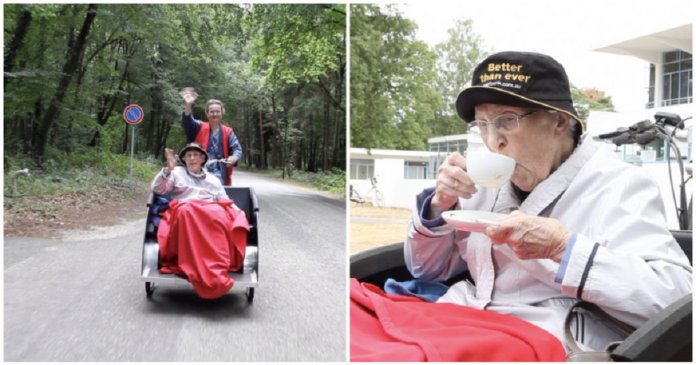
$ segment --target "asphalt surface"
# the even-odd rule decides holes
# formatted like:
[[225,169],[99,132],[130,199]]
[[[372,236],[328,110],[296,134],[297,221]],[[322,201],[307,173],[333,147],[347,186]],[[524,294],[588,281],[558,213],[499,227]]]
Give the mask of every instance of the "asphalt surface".
[[254,186],[260,204],[259,221],[259,283],[253,303],[248,304],[244,293],[232,293],[215,300],[199,299],[192,288],[158,288],[148,300],[140,275],[144,220],[92,232],[78,232],[60,240],[4,237],[4,361],[347,361],[347,265],[345,201],[240,171],[235,171],[235,186]]

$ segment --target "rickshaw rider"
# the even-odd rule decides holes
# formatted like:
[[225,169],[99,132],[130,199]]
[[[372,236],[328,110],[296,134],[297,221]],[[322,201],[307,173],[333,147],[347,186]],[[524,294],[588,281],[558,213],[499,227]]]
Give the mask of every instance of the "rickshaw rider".
[[[172,273],[184,276],[191,282],[199,296],[208,299],[220,297],[229,291],[234,282],[228,275],[228,271],[238,270],[243,265],[248,229],[248,222],[244,211],[235,206],[228,196],[219,180],[205,170],[203,167],[209,156],[199,143],[189,143],[179,153],[178,159],[172,149],[166,148],[167,165],[155,178],[152,184],[152,191],[161,195],[170,195],[171,201],[161,220],[157,235],[160,251],[160,272],[165,273]],[[179,159],[185,166],[176,166]]]
[[199,95],[192,88],[188,87],[181,90],[181,94],[184,104],[184,110],[182,118],[182,126],[185,132],[188,142],[198,142],[205,151],[209,153],[212,159],[226,159],[228,163],[215,163],[208,167],[209,172],[218,177],[223,185],[231,185],[231,177],[234,167],[242,157],[242,147],[232,127],[221,123],[225,110],[224,105],[221,100],[213,99],[208,100],[205,111],[208,121],[201,121],[194,118],[193,113],[193,104]]

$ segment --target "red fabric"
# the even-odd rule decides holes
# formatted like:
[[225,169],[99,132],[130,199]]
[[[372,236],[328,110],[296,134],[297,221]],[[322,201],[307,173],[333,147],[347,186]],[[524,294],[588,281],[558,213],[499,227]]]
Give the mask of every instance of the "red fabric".
[[177,200],[172,200],[160,223],[157,235],[159,246],[160,272],[177,274],[186,277],[200,297],[210,299],[219,297],[227,293],[233,285],[233,281],[228,275],[228,271],[235,271],[241,268],[243,264],[248,230],[248,222],[243,210],[231,208],[232,200],[213,202],[197,200],[181,203]]
[[526,321],[510,316],[449,303],[430,303],[415,297],[386,294],[376,286],[350,279],[350,362],[378,361],[382,362],[391,361],[436,361],[440,362],[461,361],[565,361],[565,351],[559,340],[544,330]]
[[[199,130],[194,141],[200,144],[205,151],[207,151],[210,135],[210,126],[209,122],[205,121],[201,122]],[[229,137],[233,132],[233,128],[226,125],[221,124],[220,126],[222,130],[222,141],[223,157],[226,158],[229,156]],[[225,185],[231,186],[231,177],[233,170],[233,165],[227,165],[227,173],[225,177]]]

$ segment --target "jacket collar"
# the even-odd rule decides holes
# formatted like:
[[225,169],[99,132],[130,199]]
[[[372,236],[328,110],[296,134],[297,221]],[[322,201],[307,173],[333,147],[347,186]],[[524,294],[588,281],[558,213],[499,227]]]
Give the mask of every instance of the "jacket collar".
[[188,167],[186,167],[186,171],[188,175],[195,179],[205,179],[206,175],[206,170],[203,168],[202,168],[200,173],[195,173],[188,169]]
[[585,134],[576,148],[570,156],[551,175],[541,182],[532,190],[527,198],[522,203],[514,192],[511,182],[503,186],[500,190],[493,209],[494,212],[508,213],[513,210],[518,209],[528,214],[539,215],[548,207],[556,202],[569,186],[575,177],[581,169],[593,155],[598,148],[596,144],[588,134]]

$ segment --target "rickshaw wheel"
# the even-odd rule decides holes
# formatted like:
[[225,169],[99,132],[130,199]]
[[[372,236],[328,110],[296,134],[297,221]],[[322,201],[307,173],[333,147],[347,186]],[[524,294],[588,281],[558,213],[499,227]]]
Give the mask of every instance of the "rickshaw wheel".
[[153,282],[146,282],[145,285],[146,294],[149,298],[152,295],[155,289],[155,283]]
[[246,291],[247,300],[249,303],[253,302],[253,301],[255,290],[253,287],[249,287],[251,288],[247,288]]

